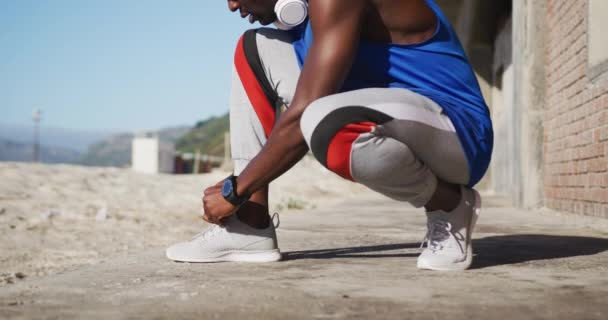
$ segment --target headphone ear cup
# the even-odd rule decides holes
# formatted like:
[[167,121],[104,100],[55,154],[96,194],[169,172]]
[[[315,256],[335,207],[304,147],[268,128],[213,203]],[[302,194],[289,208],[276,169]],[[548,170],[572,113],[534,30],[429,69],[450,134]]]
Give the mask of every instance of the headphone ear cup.
[[308,5],[307,1],[303,0],[278,0],[275,6],[275,11],[277,18],[277,22],[274,24],[281,29],[287,30],[292,28],[302,23],[307,18],[308,14]]

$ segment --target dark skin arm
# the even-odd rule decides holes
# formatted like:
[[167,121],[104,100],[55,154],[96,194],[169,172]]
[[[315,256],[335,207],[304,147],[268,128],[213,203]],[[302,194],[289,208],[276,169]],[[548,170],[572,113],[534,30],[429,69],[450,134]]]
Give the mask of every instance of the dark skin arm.
[[[271,181],[280,176],[296,164],[308,151],[308,147],[303,137],[300,127],[300,119],[306,107],[319,98],[338,92],[351,67],[357,50],[361,29],[370,0],[352,0],[348,1],[332,0],[310,0],[309,5],[309,14],[311,21],[314,39],[300,75],[292,104],[281,117],[262,150],[250,163],[237,179],[237,194],[251,194],[267,186]],[[216,185],[205,190],[203,201],[204,214],[203,219],[211,223],[219,223],[224,218],[234,213],[237,209],[225,200],[221,194],[220,185]]]

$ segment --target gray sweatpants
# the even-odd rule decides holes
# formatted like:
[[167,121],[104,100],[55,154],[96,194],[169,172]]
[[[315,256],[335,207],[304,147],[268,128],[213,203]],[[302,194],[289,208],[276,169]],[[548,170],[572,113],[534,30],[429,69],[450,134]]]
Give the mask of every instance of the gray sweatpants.
[[[417,207],[424,206],[430,199],[436,188],[438,178],[447,182],[466,185],[469,179],[469,171],[465,155],[453,125],[439,105],[427,98],[406,89],[396,88],[368,88],[336,94],[319,99],[306,108],[301,120],[301,130],[315,158],[330,170],[345,178],[362,184],[391,198],[408,202]],[[232,154],[236,175],[240,174],[252,158],[260,152],[279,114],[280,104],[288,107],[293,97],[300,71],[288,33],[273,29],[264,28],[248,31],[239,42],[235,56],[235,65],[230,103],[230,122]]]

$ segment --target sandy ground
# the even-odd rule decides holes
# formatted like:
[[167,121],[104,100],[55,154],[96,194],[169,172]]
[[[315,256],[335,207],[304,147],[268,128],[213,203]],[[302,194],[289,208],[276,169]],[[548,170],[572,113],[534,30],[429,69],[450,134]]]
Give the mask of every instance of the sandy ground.
[[[44,165],[20,163],[0,163],[0,287],[26,278],[52,274],[78,266],[95,264],[111,258],[153,246],[166,245],[179,240],[186,240],[206,226],[200,218],[201,195],[204,188],[226,177],[230,173],[221,171],[200,175],[147,175],[135,173],[128,169],[108,168],[95,168],[65,165]],[[314,161],[307,158],[291,171],[271,185],[271,206],[273,210],[282,213],[296,213],[328,205],[369,192],[362,186],[346,182],[323,168]]]
[[0,319],[453,319],[608,319],[608,224],[605,220],[558,213],[547,210],[526,210],[511,208],[505,200],[485,194],[482,213],[473,241],[475,256],[472,268],[465,272],[450,273],[419,271],[415,267],[425,229],[424,215],[417,209],[379,196],[358,185],[343,181],[308,160],[273,185],[274,206],[282,213],[278,235],[283,261],[266,264],[225,263],[209,264],[174,263],[165,258],[164,249],[172,242],[189,238],[205,225],[199,219],[199,194],[205,186],[225,177],[226,171],[196,176],[144,176],[128,170],[0,163],[0,247],[0,269],[5,283],[0,288]]

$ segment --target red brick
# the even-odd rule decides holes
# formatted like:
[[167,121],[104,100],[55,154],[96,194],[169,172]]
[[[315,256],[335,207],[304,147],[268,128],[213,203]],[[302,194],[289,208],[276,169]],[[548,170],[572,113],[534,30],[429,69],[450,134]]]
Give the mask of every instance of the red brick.
[[604,94],[606,95],[601,96],[599,102],[600,100],[600,106],[604,111],[607,107],[608,109],[608,95]]
[[601,187],[608,188],[608,173],[593,173],[589,175],[589,186],[594,187]]
[[604,188],[593,188],[589,190],[589,195],[590,201],[599,202],[608,202],[608,189]]
[[608,168],[607,160],[603,157],[599,157],[601,158],[596,158],[588,160],[587,164],[587,168],[589,172],[603,172],[607,171],[607,166]]

